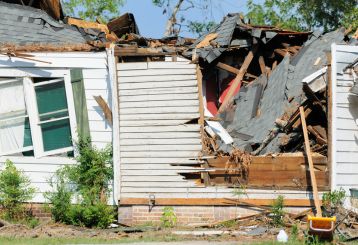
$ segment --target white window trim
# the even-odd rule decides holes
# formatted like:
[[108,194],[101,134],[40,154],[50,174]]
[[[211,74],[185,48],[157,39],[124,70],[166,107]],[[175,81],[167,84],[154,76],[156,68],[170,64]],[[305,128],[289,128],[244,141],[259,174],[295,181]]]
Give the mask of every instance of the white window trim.
[[[37,105],[35,89],[35,85],[30,77],[36,77],[57,78],[61,77],[61,79],[57,79],[41,82],[43,84],[49,84],[49,83],[62,81],[62,76],[65,86],[66,95],[68,110],[72,142],[78,142],[77,131],[77,125],[74,101],[70,74],[70,70],[46,70],[46,76],[40,76],[32,75],[41,70],[42,69],[30,69],[25,72],[18,72],[13,69],[7,69],[8,72],[3,73],[4,70],[1,70],[1,77],[19,77],[23,78],[23,81],[25,93],[25,98],[27,110],[29,117],[32,140],[33,146],[24,148],[32,150],[33,148],[35,158],[39,158],[47,156],[52,155],[63,153],[74,150],[74,146],[54,150],[45,152],[44,149],[41,128],[41,125],[39,119],[39,115]],[[1,155],[10,154],[14,154],[12,153],[6,153]]]

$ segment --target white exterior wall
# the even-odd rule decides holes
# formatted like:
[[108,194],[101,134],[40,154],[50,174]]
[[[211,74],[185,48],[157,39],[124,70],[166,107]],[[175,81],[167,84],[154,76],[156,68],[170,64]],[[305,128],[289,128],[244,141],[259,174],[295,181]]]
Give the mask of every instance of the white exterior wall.
[[333,44],[332,47],[332,129],[332,139],[333,143],[332,152],[332,189],[344,188],[349,195],[349,188],[358,188],[358,110],[358,96],[354,95],[349,92],[353,84],[353,77],[349,74],[343,72],[343,69],[358,58],[358,46],[339,45]]
[[[18,58],[10,58],[6,56],[0,56],[0,77],[7,76],[12,73],[14,77],[19,76],[42,76],[46,77],[47,71],[60,70],[75,68],[82,68],[89,119],[90,134],[94,145],[100,148],[104,147],[108,144],[112,143],[112,128],[105,120],[102,109],[98,105],[92,96],[101,95],[112,109],[112,78],[109,70],[107,52],[101,52],[93,53],[87,52],[71,52],[67,53],[30,53],[36,57],[30,57],[43,62],[34,61]],[[67,164],[74,164],[75,160],[64,157],[45,157],[37,159],[33,157],[5,157],[0,157],[0,163],[1,169],[6,159],[13,161],[17,168],[22,170],[30,177],[32,184],[37,190],[36,197],[31,201],[38,202],[44,202],[43,193],[51,190],[48,181],[58,168]],[[50,64],[44,62],[50,62]]]
[[[150,194],[154,194],[156,198],[236,198],[232,188],[220,187],[207,187],[199,185],[192,180],[186,180],[178,172],[193,172],[199,169],[188,166],[174,166],[170,163],[192,164],[197,161],[189,159],[200,155],[201,146],[200,129],[199,125],[191,124],[184,125],[186,121],[199,116],[199,110],[198,89],[196,73],[196,66],[185,60],[174,62],[168,60],[167,62],[157,62],[119,63],[117,67],[118,71],[119,103],[119,127],[120,155],[119,185],[118,198],[148,198]],[[279,195],[283,195],[288,199],[307,199],[312,196],[307,191],[291,190],[247,190],[247,198],[275,199]]]

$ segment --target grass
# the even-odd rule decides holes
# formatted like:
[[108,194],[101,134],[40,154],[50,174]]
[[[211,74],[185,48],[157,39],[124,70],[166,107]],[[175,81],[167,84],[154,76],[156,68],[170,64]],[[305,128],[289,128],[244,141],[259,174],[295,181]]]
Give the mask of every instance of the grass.
[[123,243],[146,242],[164,242],[179,241],[184,239],[175,235],[169,234],[165,234],[162,236],[147,236],[141,237],[143,236],[133,237],[127,237],[115,239],[86,238],[50,238],[52,237],[46,238],[29,238],[7,237],[0,237],[0,244],[3,245],[29,245],[27,244],[36,245],[46,245],[69,244],[119,244]]

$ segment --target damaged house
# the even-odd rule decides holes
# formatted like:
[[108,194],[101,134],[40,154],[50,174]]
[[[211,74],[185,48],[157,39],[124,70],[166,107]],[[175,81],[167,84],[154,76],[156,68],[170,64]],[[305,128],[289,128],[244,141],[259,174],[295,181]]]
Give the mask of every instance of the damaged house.
[[43,193],[51,190],[48,181],[58,168],[66,164],[77,163],[71,158],[74,154],[74,148],[73,141],[77,140],[77,133],[87,136],[91,136],[93,144],[100,148],[112,143],[112,126],[105,118],[103,111],[93,96],[99,96],[112,108],[112,94],[114,63],[113,54],[110,50],[100,49],[92,44],[105,42],[105,37],[102,37],[94,30],[75,27],[56,20],[47,12],[37,8],[15,4],[0,2],[0,101],[0,163],[11,160],[17,168],[21,169],[30,177],[32,185],[38,190],[33,201],[41,203],[45,201]]
[[127,14],[110,21],[107,25],[63,17],[60,5],[50,7],[57,9],[58,17],[40,3],[32,6],[24,6],[0,1],[0,8],[0,54],[0,163],[11,160],[30,177],[33,185],[39,190],[33,202],[44,203],[43,193],[49,190],[48,178],[63,164],[75,164],[73,144],[78,133],[91,136],[92,144],[100,148],[113,144],[114,177],[111,204],[119,204],[119,222],[128,224],[159,220],[164,206],[173,206],[180,223],[210,222],[232,218],[257,212],[254,207],[269,206],[278,195],[284,195],[286,206],[296,211],[313,205],[308,165],[305,152],[299,109],[304,108],[318,188],[320,192],[342,187],[348,192],[358,184],[354,179],[356,163],[354,159],[357,144],[354,137],[357,126],[354,110],[357,52],[354,40],[349,40],[342,29],[328,33],[295,32],[268,26],[254,26],[247,23],[237,14],[229,14],[215,29],[196,40],[185,38],[150,39],[141,37],[133,15]]

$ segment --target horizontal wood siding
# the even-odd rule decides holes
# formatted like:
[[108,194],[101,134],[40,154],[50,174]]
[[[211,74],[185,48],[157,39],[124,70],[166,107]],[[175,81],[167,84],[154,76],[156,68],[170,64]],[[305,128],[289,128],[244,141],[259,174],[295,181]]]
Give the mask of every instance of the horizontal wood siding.
[[[111,109],[112,105],[112,86],[108,69],[106,52],[87,53],[85,52],[73,52],[69,53],[31,53],[35,55],[34,59],[41,61],[50,62],[51,64],[17,58],[9,58],[5,56],[0,56],[0,78],[2,72],[6,72],[10,70],[14,70],[14,75],[18,74],[22,76],[24,72],[30,76],[47,76],[47,70],[82,68],[89,119],[90,132],[93,142],[97,147],[102,148],[112,142],[112,129],[105,119],[102,111],[94,100],[93,96],[101,95],[108,104]],[[50,179],[59,168],[68,164],[75,164],[76,162],[72,159],[64,157],[46,157],[38,159],[31,157],[0,157],[0,168],[4,168],[4,162],[8,159],[14,162],[17,168],[21,169],[31,180],[32,186],[36,188],[36,195],[32,202],[46,202],[42,194],[52,190],[49,184]]]
[[[201,143],[200,128],[198,124],[186,124],[191,120],[199,118],[199,109],[198,88],[196,76],[196,66],[187,62],[169,62],[118,63],[119,105],[120,142],[121,189],[120,194],[122,198],[134,196],[139,197],[148,197],[149,193],[157,195],[168,193],[175,194],[195,187],[195,183],[186,180],[177,172],[191,172],[195,169],[190,165],[198,163],[197,157],[201,151]],[[184,163],[186,166],[172,166],[172,164]]]
[[358,96],[354,95],[349,92],[353,84],[353,77],[346,72],[342,72],[344,68],[358,58],[358,47],[343,45],[334,45],[332,52],[332,64],[333,104],[333,117],[332,121],[333,139],[333,160],[332,167],[333,171],[332,176],[332,188],[344,188],[349,195],[349,188],[358,188],[358,128],[357,124],[358,114]]

